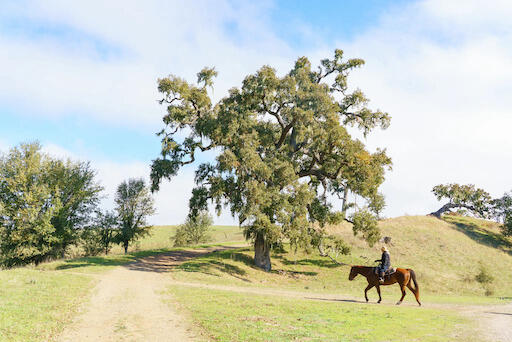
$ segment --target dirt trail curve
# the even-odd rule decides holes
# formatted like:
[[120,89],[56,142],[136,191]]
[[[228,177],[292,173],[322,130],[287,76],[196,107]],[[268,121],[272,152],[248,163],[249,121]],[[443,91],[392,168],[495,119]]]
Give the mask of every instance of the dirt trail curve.
[[192,251],[181,251],[163,255],[148,257],[131,264],[114,269],[101,277],[93,292],[92,298],[83,308],[82,312],[77,318],[63,333],[58,340],[63,342],[92,341],[150,341],[154,342],[165,341],[193,341],[195,336],[181,316],[171,306],[163,303],[160,293],[171,279],[163,274],[183,261],[211,252],[216,249],[211,248]]
[[[336,294],[325,294],[239,286],[229,286],[181,282],[173,280],[166,273],[181,262],[221,249],[228,249],[234,247],[217,247],[190,251],[178,251],[140,259],[138,262],[119,267],[101,277],[85,310],[61,336],[59,341],[156,341],[192,341],[196,338],[186,322],[170,305],[163,303],[160,293],[170,284],[238,292],[280,296],[324,301],[366,303],[357,298]],[[473,319],[480,324],[482,335],[490,341],[512,341],[512,304],[491,306],[440,304],[424,303],[426,307],[455,310]],[[402,305],[416,306],[415,302]]]

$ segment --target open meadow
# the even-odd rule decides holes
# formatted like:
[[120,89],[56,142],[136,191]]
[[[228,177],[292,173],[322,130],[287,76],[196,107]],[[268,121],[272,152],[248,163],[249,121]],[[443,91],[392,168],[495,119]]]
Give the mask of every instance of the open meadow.
[[[151,258],[176,255],[195,250],[173,248],[170,239],[175,230],[175,226],[157,226],[125,256],[116,249],[110,255],[56,261],[35,266],[0,271],[3,286],[0,292],[0,335],[2,341],[58,341],[61,333],[84,311],[95,292],[94,288],[106,276],[139,260],[149,260],[144,269],[163,276],[157,281],[163,286],[158,297],[185,320],[194,340],[233,341],[286,341],[291,340],[314,341],[438,341],[441,336],[445,340],[484,341],[487,335],[481,328],[485,310],[499,311],[512,297],[512,278],[505,270],[512,268],[511,241],[496,234],[496,226],[488,221],[451,216],[443,220],[420,216],[389,219],[380,223],[383,234],[392,237],[391,253],[393,265],[415,269],[417,275],[423,307],[417,307],[409,291],[402,307],[394,306],[400,292],[397,286],[382,287],[383,305],[375,304],[377,297],[374,289],[369,292],[370,304],[364,303],[363,290],[367,283],[360,276],[350,283],[348,279],[348,267],[338,265],[314,252],[309,254],[287,250],[272,254],[273,270],[268,273],[252,266],[252,248],[245,246],[239,227],[219,226],[212,228],[212,242],[198,247],[199,253],[151,264]],[[338,260],[351,264],[372,265],[379,253],[377,247],[370,248],[352,234],[349,226],[343,225],[329,228],[355,245],[350,255],[338,256]],[[481,264],[494,280],[483,285],[476,280]],[[118,327],[111,333],[119,338],[129,336],[130,328],[122,329]]]

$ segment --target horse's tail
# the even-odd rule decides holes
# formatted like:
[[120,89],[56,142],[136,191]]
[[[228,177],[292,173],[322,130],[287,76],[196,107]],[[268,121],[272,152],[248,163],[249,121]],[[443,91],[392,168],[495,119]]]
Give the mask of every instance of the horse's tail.
[[415,291],[418,291],[419,289],[418,283],[417,282],[415,273],[412,269],[408,269],[410,273],[412,281],[414,282]]

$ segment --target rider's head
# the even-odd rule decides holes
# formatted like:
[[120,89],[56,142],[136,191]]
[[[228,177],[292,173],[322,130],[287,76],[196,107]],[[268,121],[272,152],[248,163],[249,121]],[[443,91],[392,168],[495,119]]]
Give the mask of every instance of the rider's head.
[[381,249],[382,252],[388,252],[388,250],[386,246],[382,246]]

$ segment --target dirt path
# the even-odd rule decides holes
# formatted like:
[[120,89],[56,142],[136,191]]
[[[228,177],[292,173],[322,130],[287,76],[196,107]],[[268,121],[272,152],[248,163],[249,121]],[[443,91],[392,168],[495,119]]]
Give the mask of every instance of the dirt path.
[[[193,341],[195,337],[192,331],[177,311],[163,302],[160,293],[167,285],[174,284],[184,286],[275,296],[298,298],[311,300],[368,304],[360,299],[347,295],[318,293],[251,287],[218,285],[175,281],[166,273],[182,262],[216,250],[212,248],[191,251],[181,251],[144,258],[135,263],[119,267],[103,276],[96,287],[92,299],[85,311],[61,336],[59,341]],[[491,306],[483,305],[437,304],[424,303],[425,307],[454,310],[472,319],[479,324],[483,336],[490,341],[512,341],[512,304]],[[401,304],[407,306],[417,306],[415,302]],[[216,249],[226,249],[234,247],[219,247]],[[379,305],[395,305],[390,302]]]
[[71,342],[82,341],[150,341],[154,342],[165,341],[193,341],[195,337],[187,324],[176,310],[169,305],[163,302],[160,292],[164,290],[170,279],[163,274],[181,262],[213,251],[213,249],[201,249],[203,250],[172,252],[172,254],[149,257],[128,265],[119,267],[107,273],[101,277],[93,292],[92,298],[79,316],[64,332],[60,337],[59,341]]

